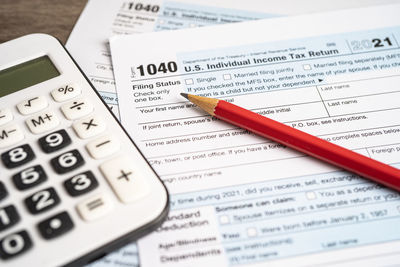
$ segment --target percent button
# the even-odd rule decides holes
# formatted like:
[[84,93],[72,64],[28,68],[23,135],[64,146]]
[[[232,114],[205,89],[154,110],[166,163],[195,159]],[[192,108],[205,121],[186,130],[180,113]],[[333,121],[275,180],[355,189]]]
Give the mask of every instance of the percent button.
[[51,91],[51,94],[54,100],[58,102],[62,102],[68,100],[77,96],[81,94],[81,90],[79,86],[73,85],[64,85],[64,86],[57,88]]

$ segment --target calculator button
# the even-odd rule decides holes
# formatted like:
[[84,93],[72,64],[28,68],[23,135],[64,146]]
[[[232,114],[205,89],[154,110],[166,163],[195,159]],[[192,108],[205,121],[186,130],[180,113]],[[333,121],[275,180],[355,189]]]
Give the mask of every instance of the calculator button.
[[13,205],[10,205],[0,209],[0,232],[14,225],[20,221],[20,217],[16,209]]
[[83,139],[89,138],[97,135],[105,131],[106,127],[106,125],[103,119],[99,116],[92,116],[85,118],[78,121],[73,124],[73,127],[78,136]]
[[35,158],[35,155],[31,147],[27,144],[21,146],[19,146],[1,154],[1,157],[2,161],[7,168],[12,168],[20,166],[28,162],[29,162]]
[[10,109],[6,108],[2,108],[4,109],[0,109],[0,125],[3,125],[9,122],[13,119],[13,115]]
[[86,145],[86,148],[91,156],[95,159],[98,159],[106,157],[116,152],[120,149],[120,143],[118,139],[114,136],[110,135],[107,135],[90,142]]
[[74,85],[66,85],[55,89],[51,91],[51,94],[54,100],[58,102],[62,102],[68,100],[77,96],[80,94],[81,94],[81,90],[78,86]]
[[8,259],[21,254],[28,250],[32,247],[32,242],[30,237],[26,230],[21,231],[11,234],[0,240],[0,258],[4,260]]
[[58,214],[39,223],[38,226],[39,231],[41,235],[44,239],[52,239],[59,236],[64,234],[73,229],[74,225],[73,222],[67,212],[62,212]]
[[68,193],[72,196],[78,196],[93,190],[94,189],[98,187],[98,182],[95,177],[91,171],[87,171],[76,175],[69,179],[64,182],[64,186]]
[[8,196],[8,191],[7,191],[5,186],[3,182],[0,181],[0,201],[4,199]]
[[23,101],[18,104],[17,103],[17,108],[20,113],[24,115],[26,115],[34,113],[46,108],[48,105],[48,103],[45,97],[43,96],[36,96],[38,97],[33,97],[29,99]]
[[61,174],[66,173],[75,169],[83,165],[85,162],[79,151],[75,149],[62,154],[52,159],[51,160],[51,164],[54,170],[59,174]]
[[92,221],[100,218],[104,216],[109,213],[112,209],[113,207],[113,203],[111,199],[108,195],[104,194],[99,194],[101,195],[96,195],[85,200],[77,205],[78,214],[79,213],[83,220],[88,221]]
[[33,187],[46,181],[47,180],[47,176],[44,170],[40,165],[36,165],[36,166],[31,167],[24,170],[14,175],[13,175],[12,179],[17,189],[21,190],[25,190]]
[[60,122],[58,118],[54,112],[50,111],[46,111],[33,116],[26,120],[26,123],[28,127],[32,133],[37,134],[45,132],[53,129],[58,126]]
[[36,214],[41,213],[48,210],[57,205],[60,203],[60,199],[56,192],[53,188],[47,188],[45,189],[40,191],[36,193],[25,199],[25,204],[31,214]]
[[24,139],[24,134],[21,128],[17,125],[16,124],[12,124],[12,125],[5,126],[0,128],[0,148],[3,148],[17,143]]
[[84,117],[92,112],[94,108],[90,101],[86,99],[82,98],[80,98],[63,105],[61,109],[65,117],[69,120],[73,120]]
[[141,198],[145,196],[149,193],[149,186],[145,179],[138,170],[135,170],[134,165],[134,160],[126,156],[122,156],[106,162],[101,165],[100,168],[102,172],[118,197],[121,201],[126,203],[134,201]]
[[46,153],[50,153],[56,151],[65,147],[71,144],[71,140],[69,136],[65,130],[61,130],[54,132],[47,135],[39,139],[39,145],[44,152]]

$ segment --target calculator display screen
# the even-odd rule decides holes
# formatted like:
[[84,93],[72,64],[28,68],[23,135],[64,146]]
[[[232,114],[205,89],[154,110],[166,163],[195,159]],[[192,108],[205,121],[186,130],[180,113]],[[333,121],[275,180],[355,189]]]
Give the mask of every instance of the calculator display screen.
[[7,95],[42,82],[50,79],[60,75],[60,72],[56,68],[48,56],[43,56],[14,66],[0,71],[0,97]]

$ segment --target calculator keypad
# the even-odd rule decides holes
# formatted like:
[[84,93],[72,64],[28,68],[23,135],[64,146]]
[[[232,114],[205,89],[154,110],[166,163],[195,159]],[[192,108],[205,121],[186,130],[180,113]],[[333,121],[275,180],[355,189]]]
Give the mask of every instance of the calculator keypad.
[[14,148],[8,151],[1,154],[1,159],[4,165],[8,168],[14,168],[22,165],[29,162],[35,158],[35,155],[30,145],[26,144]]
[[68,232],[73,229],[74,225],[74,224],[67,212],[62,212],[43,221],[38,224],[38,228],[41,235],[44,239],[52,239],[64,234]]
[[39,139],[39,145],[44,152],[47,153],[51,153],[59,150],[71,144],[71,139],[68,134],[65,130],[60,130],[55,132],[54,132],[47,135]]
[[[24,116],[22,120],[28,128],[11,121],[15,118],[11,109],[7,108],[0,109],[0,148],[8,149],[0,155],[3,165],[10,170],[9,179],[17,190],[30,192],[23,199],[23,207],[37,219],[35,226],[42,239],[49,240],[59,237],[73,230],[75,223],[67,210],[54,212],[56,206],[60,205],[62,197],[69,197],[77,200],[73,211],[77,213],[83,221],[92,222],[105,216],[113,210],[115,201],[107,191],[95,192],[101,188],[101,183],[110,185],[121,202],[125,203],[134,201],[148,194],[149,190],[148,184],[132,165],[133,159],[123,156],[111,157],[121,149],[121,142],[117,136],[110,134],[104,134],[107,128],[107,124],[104,118],[96,114],[94,106],[86,97],[79,97],[83,90],[78,86],[69,84],[52,90],[50,94],[53,100],[47,96],[34,96],[17,104],[17,111]],[[6,203],[9,192],[6,188],[7,183],[0,182],[0,203],[7,204],[0,206],[0,244],[0,258],[5,260],[19,255],[31,248],[33,243],[27,229],[11,230],[17,225],[23,226],[23,213],[19,206],[12,203]],[[84,156],[90,155],[89,161],[107,159],[97,163],[97,169],[78,170],[85,165]],[[37,158],[46,157],[48,158],[39,162],[32,161],[37,157],[33,150],[37,147],[41,147]],[[57,183],[62,184],[64,190],[56,191]],[[50,213],[44,218],[36,215]],[[74,138],[80,146],[73,146]],[[66,125],[64,129],[56,129],[61,125]],[[33,137],[33,143],[28,144]],[[85,147],[86,151],[81,150]],[[10,228],[11,233],[7,232]]]
[[95,177],[91,171],[85,171],[87,172],[80,173],[72,177],[64,182],[64,186],[69,195],[74,196],[78,196],[86,193],[89,192],[98,187],[98,182]]
[[14,225],[20,221],[20,217],[14,205],[10,205],[3,208],[0,208],[0,231],[2,231]]
[[54,189],[52,188],[47,188],[38,192],[25,199],[25,204],[27,208],[31,214],[38,214],[46,211],[54,207],[60,203],[60,199],[58,195]]
[[75,149],[64,153],[51,160],[51,164],[55,172],[59,174],[61,174],[69,172],[83,165],[85,162],[82,156],[79,151]]
[[47,180],[47,175],[41,165],[37,165],[32,167],[25,169],[18,173],[14,175],[13,175],[12,179],[17,189],[21,190],[25,190],[31,188],[44,182]]
[[24,231],[17,232],[9,235],[0,240],[0,258],[5,260],[11,258],[20,254],[28,250],[32,247],[32,242],[30,237],[27,231],[23,230]]

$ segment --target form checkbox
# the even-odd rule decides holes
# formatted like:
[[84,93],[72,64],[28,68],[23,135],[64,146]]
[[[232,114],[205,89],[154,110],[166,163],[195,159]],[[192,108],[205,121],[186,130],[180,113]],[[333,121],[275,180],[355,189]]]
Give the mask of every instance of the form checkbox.
[[188,26],[191,28],[193,28],[197,27],[197,25],[192,23]]
[[304,70],[311,70],[311,65],[308,64],[304,64],[303,67]]
[[254,237],[258,235],[256,228],[252,227],[247,229],[247,233],[248,237]]
[[223,215],[219,217],[219,220],[220,224],[229,224],[230,222],[230,220],[228,216],[227,215]]
[[310,191],[308,192],[306,192],[306,198],[309,200],[313,200],[317,198],[316,194],[314,193],[316,192]]
[[185,83],[186,85],[190,85],[194,84],[194,83],[193,79],[189,78],[191,79],[185,79]]
[[232,78],[231,74],[224,74],[223,77],[224,80],[231,80]]
[[164,24],[165,23],[164,20],[159,20],[158,23],[160,24]]
[[399,211],[400,214],[400,206],[397,206],[397,210]]

